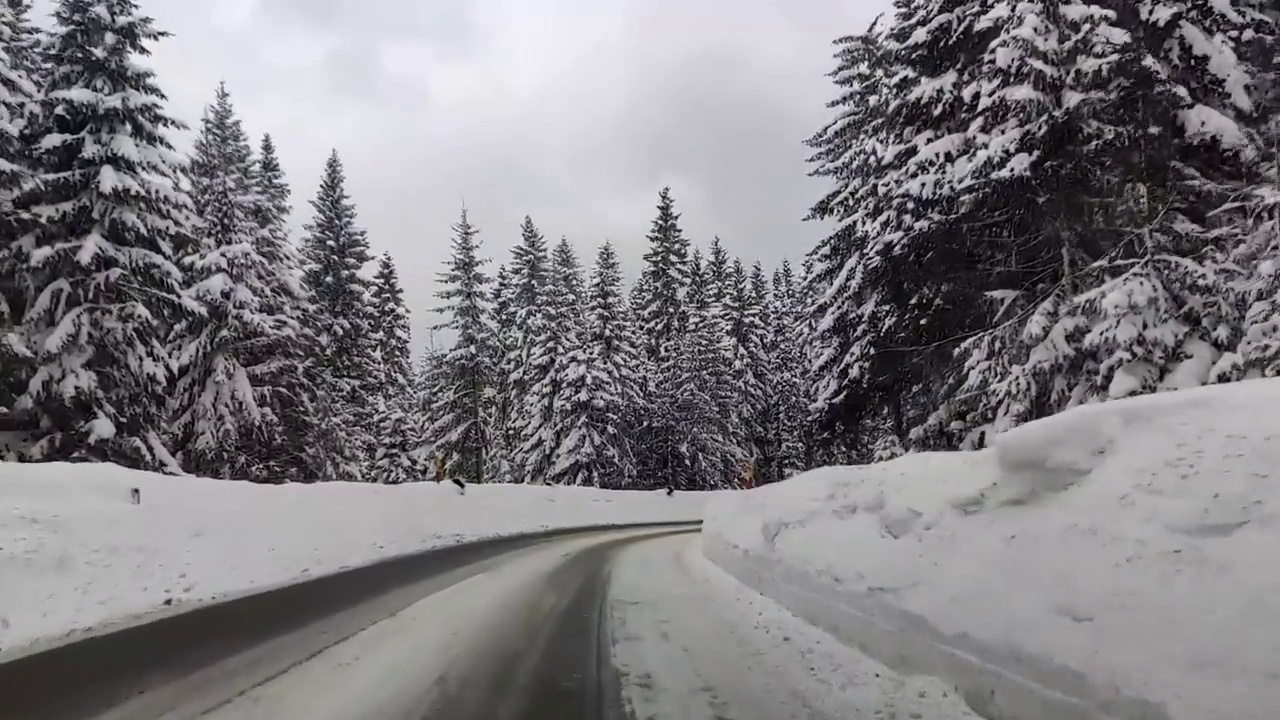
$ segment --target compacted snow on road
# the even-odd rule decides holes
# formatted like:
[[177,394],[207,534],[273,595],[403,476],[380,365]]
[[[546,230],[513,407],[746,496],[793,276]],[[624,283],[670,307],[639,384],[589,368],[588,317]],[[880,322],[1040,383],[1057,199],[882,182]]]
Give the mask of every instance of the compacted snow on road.
[[862,720],[968,720],[977,718],[951,688],[932,678],[905,678],[844,645],[733,579],[702,556],[700,539],[686,535],[661,538],[624,547],[614,565],[609,601],[612,620],[613,657],[622,679],[622,693],[636,720]]
[[949,688],[934,680],[902,678],[844,646],[741,585],[702,559],[696,533],[631,529],[560,541],[516,553],[494,567],[426,597],[403,611],[326,650],[284,674],[242,694],[205,717],[211,720],[265,720],[290,716],[315,720],[448,720],[483,717],[490,720],[634,718],[640,720],[968,720],[976,718]]

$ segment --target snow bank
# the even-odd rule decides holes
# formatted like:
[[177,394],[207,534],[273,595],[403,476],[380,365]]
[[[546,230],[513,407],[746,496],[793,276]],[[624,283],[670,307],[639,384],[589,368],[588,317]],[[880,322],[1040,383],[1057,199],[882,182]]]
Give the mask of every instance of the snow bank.
[[[24,646],[168,606],[203,601],[366,563],[390,556],[485,537],[570,526],[699,519],[706,495],[614,492],[589,489],[474,485],[461,497],[453,485],[380,486],[344,484],[270,486],[139,473],[111,465],[30,464],[0,463],[0,658],[16,653]],[[131,504],[130,488],[141,490],[141,505]]]
[[1280,380],[1260,380],[1086,406],[1000,435],[986,452],[913,455],[875,466],[822,469],[774,486],[718,498],[709,504],[703,530],[707,556],[751,586],[896,669],[939,676],[962,687],[972,707],[989,717],[1044,720],[1098,718],[1181,720],[1271,720],[1280,701]]

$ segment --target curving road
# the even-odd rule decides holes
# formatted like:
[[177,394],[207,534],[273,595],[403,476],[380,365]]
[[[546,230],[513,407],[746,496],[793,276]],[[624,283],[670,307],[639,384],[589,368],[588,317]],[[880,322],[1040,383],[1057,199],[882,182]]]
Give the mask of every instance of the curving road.
[[[280,601],[244,606],[231,615],[213,617],[229,634],[208,635],[200,642],[232,648],[237,637],[244,647],[192,660],[190,647],[173,645],[164,651],[91,640],[0,667],[0,717],[36,720],[57,718],[257,720],[303,718],[311,720],[773,720],[908,720],[968,720],[975,717],[947,690],[934,681],[901,678],[797,620],[719,572],[701,557],[695,526],[586,532],[441,554],[432,562],[385,573],[384,586],[325,609],[307,593],[291,592],[307,622],[259,637],[237,626]],[[114,679],[89,673],[81,686],[70,680],[87,669],[107,674],[111,652],[122,652]],[[359,579],[349,577],[326,590],[331,594]],[[189,620],[188,643],[202,624]],[[148,672],[128,672],[129,665],[148,664]]]

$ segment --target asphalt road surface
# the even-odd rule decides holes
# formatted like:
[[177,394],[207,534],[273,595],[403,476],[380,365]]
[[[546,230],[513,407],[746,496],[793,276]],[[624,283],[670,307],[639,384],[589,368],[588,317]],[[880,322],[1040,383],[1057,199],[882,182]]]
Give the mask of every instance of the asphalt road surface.
[[[966,707],[935,681],[902,679],[792,617],[719,572],[701,557],[695,526],[601,531],[483,545],[420,558],[417,563],[373,572],[362,569],[331,584],[274,591],[222,614],[190,613],[0,666],[0,718],[17,720],[189,720],[792,720],[973,720]],[[299,618],[287,623],[290,602]]]

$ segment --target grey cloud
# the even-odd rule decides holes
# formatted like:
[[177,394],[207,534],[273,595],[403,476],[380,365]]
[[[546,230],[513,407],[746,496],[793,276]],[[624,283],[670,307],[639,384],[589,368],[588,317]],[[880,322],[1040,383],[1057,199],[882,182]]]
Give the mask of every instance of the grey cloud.
[[473,1],[465,0],[259,0],[264,23],[282,23],[301,24],[317,32],[339,35],[357,43],[378,41],[390,37],[411,37],[422,38],[441,47],[466,48],[474,39],[477,32]]
[[[464,197],[491,255],[503,260],[528,212],[550,237],[569,236],[586,260],[604,238],[614,240],[632,275],[638,269],[659,186],[672,184],[688,235],[704,246],[718,233],[732,252],[773,265],[784,256],[799,258],[824,230],[800,219],[824,186],[806,176],[804,140],[827,118],[832,39],[864,28],[890,0],[372,0],[140,0],[144,10],[177,36],[161,44],[153,61],[177,114],[194,124],[219,79],[226,79],[249,130],[273,132],[293,188],[298,226],[304,219],[328,148],[337,146],[347,166],[349,187],[376,251],[390,251],[399,264],[416,330],[428,324],[435,276],[448,256],[449,228]],[[394,49],[396,61],[388,68],[382,57]]]

